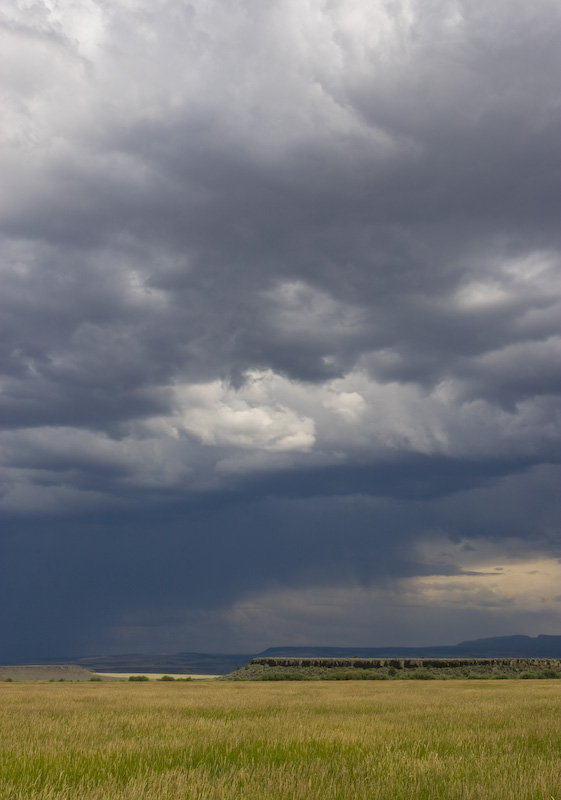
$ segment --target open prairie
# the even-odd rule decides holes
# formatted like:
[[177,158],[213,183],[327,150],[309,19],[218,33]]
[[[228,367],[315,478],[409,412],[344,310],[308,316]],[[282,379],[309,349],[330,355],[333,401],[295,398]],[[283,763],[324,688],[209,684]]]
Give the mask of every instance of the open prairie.
[[218,682],[160,683],[0,683],[0,789],[2,800],[195,800],[265,799],[356,800],[363,798],[401,800],[559,800],[561,694],[558,680],[501,681],[232,683]]

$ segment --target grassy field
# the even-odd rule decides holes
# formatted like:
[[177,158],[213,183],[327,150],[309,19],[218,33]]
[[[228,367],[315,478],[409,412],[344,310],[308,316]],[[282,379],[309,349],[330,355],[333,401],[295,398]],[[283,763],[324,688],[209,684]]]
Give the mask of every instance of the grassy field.
[[198,682],[182,683],[0,683],[0,797],[4,800],[178,800],[266,799],[357,800],[368,797],[380,800],[479,800],[561,800],[559,789],[561,694],[558,680],[522,681],[245,683]]

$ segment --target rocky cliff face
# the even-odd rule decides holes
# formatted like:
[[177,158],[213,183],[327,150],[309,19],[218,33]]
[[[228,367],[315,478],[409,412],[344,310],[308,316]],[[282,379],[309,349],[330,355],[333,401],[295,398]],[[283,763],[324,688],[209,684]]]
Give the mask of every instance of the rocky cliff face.
[[481,666],[526,669],[534,667],[545,668],[561,669],[561,659],[521,658],[456,658],[450,659],[428,658],[276,658],[259,657],[252,659],[251,664],[279,668],[309,667],[371,669],[387,668],[392,667],[396,669],[439,668],[453,668]]

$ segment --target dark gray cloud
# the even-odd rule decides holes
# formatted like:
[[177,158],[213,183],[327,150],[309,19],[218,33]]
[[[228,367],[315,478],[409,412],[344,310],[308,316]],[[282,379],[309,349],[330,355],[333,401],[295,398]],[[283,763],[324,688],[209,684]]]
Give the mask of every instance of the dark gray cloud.
[[[382,601],[395,629],[408,636],[407,618],[432,641],[450,636],[456,597],[466,632],[527,632],[552,626],[552,601],[531,584],[525,602],[511,604],[509,587],[525,566],[543,577],[554,562],[555,493],[552,489],[558,442],[559,293],[553,278],[559,262],[559,51],[557,3],[399,3],[313,2],[305,7],[283,0],[266,5],[169,1],[156,11],[146,2],[103,4],[91,0],[78,6],[8,4],[0,17],[6,62],[4,134],[1,142],[2,392],[6,593],[21,609],[5,639],[14,654],[157,645],[172,647],[265,646],[273,635],[338,642],[354,615],[357,637],[382,636],[393,628],[370,626],[367,608]],[[491,591],[478,578],[497,559],[511,576]],[[337,622],[315,615],[330,587],[338,598]],[[304,603],[310,612],[299,627],[290,606]]]

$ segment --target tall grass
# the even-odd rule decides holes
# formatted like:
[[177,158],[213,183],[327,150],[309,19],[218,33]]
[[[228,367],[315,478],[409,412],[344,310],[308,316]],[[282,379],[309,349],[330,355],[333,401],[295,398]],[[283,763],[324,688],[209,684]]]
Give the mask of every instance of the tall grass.
[[0,684],[0,797],[4,800],[192,800],[268,799],[355,800],[370,798],[402,800],[559,800],[560,734],[560,698],[558,681],[481,682],[205,683],[102,683]]

